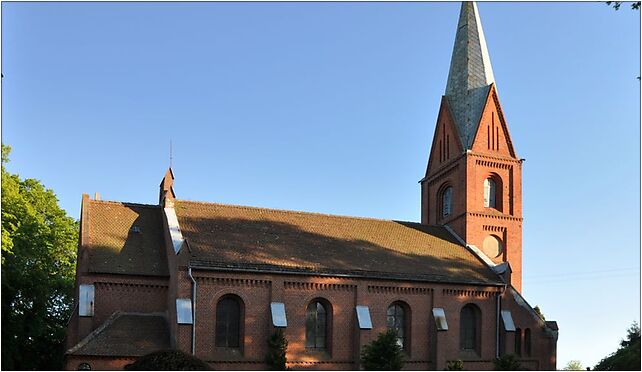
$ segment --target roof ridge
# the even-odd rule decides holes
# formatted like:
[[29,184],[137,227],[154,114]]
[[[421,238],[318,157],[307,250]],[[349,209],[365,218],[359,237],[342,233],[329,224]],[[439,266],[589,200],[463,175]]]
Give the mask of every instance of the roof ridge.
[[[221,203],[213,202],[197,201],[181,199],[177,199],[177,203],[187,203],[208,205],[229,207],[241,209],[261,210],[272,211],[296,214],[311,215],[316,215],[330,217],[347,218],[361,220],[371,220],[385,222],[410,223],[415,224],[422,225],[421,222],[386,219],[371,217],[352,216],[335,214],[316,212],[292,210],[274,208],[250,206],[244,205]],[[423,225],[424,226],[429,226],[440,227],[439,225]]]
[[156,209],[161,207],[158,205],[152,204],[148,204],[129,202],[114,201],[108,200],[102,200],[90,199],[89,201],[92,203],[113,204],[127,206],[132,206],[143,207],[152,208]]

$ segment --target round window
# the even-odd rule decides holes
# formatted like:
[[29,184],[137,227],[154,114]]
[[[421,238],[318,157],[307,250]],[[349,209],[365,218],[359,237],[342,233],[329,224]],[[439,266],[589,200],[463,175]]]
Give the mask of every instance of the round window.
[[485,238],[483,242],[483,250],[485,254],[492,258],[499,257],[503,252],[503,248],[501,240],[497,236],[491,235]]

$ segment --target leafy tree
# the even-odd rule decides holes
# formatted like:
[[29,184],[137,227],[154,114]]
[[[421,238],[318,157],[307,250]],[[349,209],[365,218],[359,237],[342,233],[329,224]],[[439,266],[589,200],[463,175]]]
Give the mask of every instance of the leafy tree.
[[511,371],[522,370],[521,365],[514,354],[506,354],[494,360],[494,370],[509,370]]
[[287,370],[286,365],[287,361],[286,354],[287,350],[288,342],[284,335],[282,330],[279,329],[271,335],[268,341],[268,352],[266,358],[266,363],[269,370]]
[[579,360],[572,360],[567,363],[567,364],[563,369],[563,370],[574,371],[584,370],[584,368]]
[[451,371],[459,371],[464,370],[464,364],[462,360],[455,360],[453,361],[448,361],[447,364],[446,370]]
[[5,166],[11,148],[2,144],[2,212],[1,278],[2,316],[1,338],[2,342],[2,369],[20,369],[24,370],[43,369],[59,369],[63,368],[64,341],[67,321],[70,316],[74,284],[75,261],[77,240],[77,223],[58,207],[56,195],[35,179],[23,179],[6,171]]
[[543,320],[545,320],[545,317],[541,311],[539,307],[539,306],[536,305],[534,308],[535,313]]
[[140,357],[133,363],[125,366],[125,370],[144,371],[163,370],[165,371],[170,370],[193,371],[211,370],[210,366],[205,362],[193,356],[178,350],[167,350],[163,351],[158,351]]
[[[615,10],[619,10],[619,9],[624,2],[620,1],[607,1],[606,4],[613,7]],[[631,9],[636,10],[640,9],[641,3],[640,1],[632,1],[634,2],[630,2]]]
[[361,354],[362,365],[365,370],[401,370],[404,364],[402,350],[397,341],[397,335],[395,330],[391,329],[386,332],[378,334],[378,338],[363,347]]
[[594,370],[632,370],[639,371],[641,366],[641,347],[640,329],[638,323],[634,322],[627,332],[627,337],[620,342],[620,348],[615,352],[601,360],[594,368]]

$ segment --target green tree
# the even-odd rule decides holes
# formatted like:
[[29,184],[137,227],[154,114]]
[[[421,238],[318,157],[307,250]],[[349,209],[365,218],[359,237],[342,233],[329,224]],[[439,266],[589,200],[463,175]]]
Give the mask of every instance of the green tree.
[[288,342],[284,335],[282,330],[279,329],[271,335],[268,341],[268,352],[266,358],[266,362],[268,370],[287,370],[286,365],[287,361],[286,354],[287,350]]
[[391,329],[386,332],[379,334],[378,338],[363,347],[361,354],[362,365],[365,370],[401,370],[404,364],[402,350],[397,341],[397,335],[395,330]]
[[35,179],[22,179],[17,175],[8,173],[4,166],[9,160],[10,147],[2,145],[2,220],[1,224],[2,236],[1,287],[2,305],[2,369],[20,369],[24,370],[43,369],[59,369],[63,368],[64,341],[67,321],[70,316],[74,284],[75,261],[77,240],[77,223],[59,208],[55,194]]
[[545,317],[541,311],[541,310],[537,304],[534,308],[535,313],[543,320],[545,320]]
[[511,371],[522,370],[521,365],[514,354],[506,354],[494,360],[494,370],[509,370]]
[[[606,4],[613,7],[615,10],[619,10],[619,9],[624,2],[620,1],[607,1]],[[631,4],[630,5],[631,9],[636,10],[640,9],[641,3],[640,1],[634,1],[632,2],[627,2]]]
[[573,371],[577,371],[584,370],[584,367],[583,367],[581,362],[577,360],[572,360],[567,363],[567,365],[562,369],[564,370]]
[[125,366],[124,370],[145,371],[161,370],[168,371],[193,371],[212,370],[207,363],[193,356],[178,350],[166,350],[164,351],[158,351],[140,357],[133,363]]
[[618,350],[607,357],[603,358],[594,368],[594,370],[620,370],[625,371],[630,370],[639,371],[641,366],[641,348],[640,329],[638,324],[635,321],[629,329],[628,329],[626,338],[620,342],[620,347]]

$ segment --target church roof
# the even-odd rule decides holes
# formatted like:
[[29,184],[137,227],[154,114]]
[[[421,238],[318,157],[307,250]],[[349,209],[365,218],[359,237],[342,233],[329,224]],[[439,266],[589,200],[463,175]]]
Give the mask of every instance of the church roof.
[[167,276],[168,272],[162,234],[163,229],[162,210],[159,206],[96,200],[88,200],[83,206],[83,216],[82,227],[88,238],[84,243],[86,250],[80,254],[85,254],[88,261],[88,271],[95,273],[112,273],[136,275]]
[[457,128],[464,149],[470,149],[475,136],[485,102],[491,85],[494,81],[494,76],[476,2],[463,2],[461,8],[445,94]]
[[73,347],[66,354],[100,356],[141,356],[153,352],[170,348],[168,324],[164,316],[160,314],[145,314],[116,312],[99,327]]
[[418,223],[279,210],[179,200],[175,206],[181,230],[191,252],[193,266],[224,270],[265,271],[294,274],[320,274],[440,282],[495,285],[502,283],[497,275],[464,246],[444,227],[423,225]]

